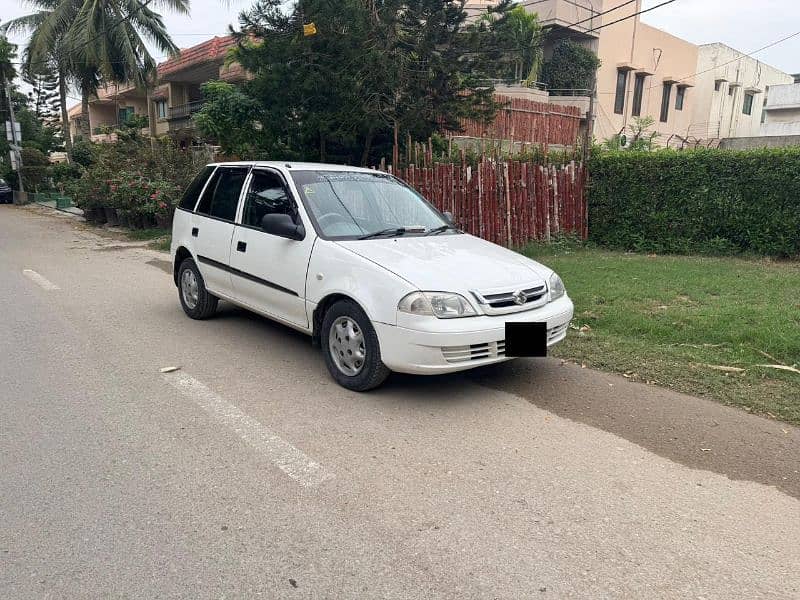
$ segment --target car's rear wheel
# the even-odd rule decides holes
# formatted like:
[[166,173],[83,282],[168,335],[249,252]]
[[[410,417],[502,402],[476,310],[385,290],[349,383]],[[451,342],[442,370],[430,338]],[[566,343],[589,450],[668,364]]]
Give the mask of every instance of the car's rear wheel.
[[193,259],[187,258],[180,264],[178,276],[179,298],[184,311],[191,319],[207,319],[215,313],[219,299],[206,290],[202,276]]
[[391,372],[381,361],[380,347],[376,332],[365,312],[354,302],[344,299],[332,305],[325,314],[322,324],[321,337],[321,344],[327,368],[335,380],[344,387],[356,391],[366,391],[381,385]]

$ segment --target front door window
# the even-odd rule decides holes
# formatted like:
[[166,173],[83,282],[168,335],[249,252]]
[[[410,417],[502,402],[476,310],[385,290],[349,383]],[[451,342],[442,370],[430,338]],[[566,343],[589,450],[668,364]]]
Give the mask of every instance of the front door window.
[[242,225],[260,228],[264,216],[268,214],[287,214],[297,223],[297,209],[286,188],[280,176],[276,172],[255,170],[253,174],[245,201],[242,217]]

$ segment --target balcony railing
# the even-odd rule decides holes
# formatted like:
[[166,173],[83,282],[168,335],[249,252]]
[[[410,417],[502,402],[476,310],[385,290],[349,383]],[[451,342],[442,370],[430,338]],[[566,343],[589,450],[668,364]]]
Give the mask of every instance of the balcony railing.
[[199,100],[180,105],[169,108],[168,117],[170,119],[179,119],[186,118],[197,112],[202,108],[204,101]]

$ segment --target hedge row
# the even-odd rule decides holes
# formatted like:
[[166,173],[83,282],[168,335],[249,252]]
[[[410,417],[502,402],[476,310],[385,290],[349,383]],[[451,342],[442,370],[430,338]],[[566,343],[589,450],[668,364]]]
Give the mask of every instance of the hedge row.
[[650,252],[689,253],[693,252],[730,253],[744,252],[783,257],[800,255],[800,148],[741,151],[714,150],[598,153],[590,161],[589,227],[590,239],[610,248]]

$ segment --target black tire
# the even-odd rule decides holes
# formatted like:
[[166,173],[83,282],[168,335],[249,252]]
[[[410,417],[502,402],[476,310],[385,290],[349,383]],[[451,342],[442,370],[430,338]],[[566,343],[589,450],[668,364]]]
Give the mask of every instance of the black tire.
[[[200,320],[207,319],[215,313],[218,305],[219,299],[206,290],[202,276],[193,259],[187,257],[181,264],[178,271],[178,293],[180,301],[184,311],[190,318]],[[184,296],[184,272],[191,271],[197,284],[197,300],[193,307],[189,305]]]
[[[354,391],[363,392],[376,388],[384,382],[391,372],[382,362],[378,337],[367,315],[355,302],[347,300],[341,300],[332,305],[326,312],[322,321],[321,338],[322,350],[326,365],[331,375],[339,385]],[[363,336],[365,357],[359,372],[354,375],[350,375],[341,370],[335,361],[331,353],[330,335],[332,326],[341,317],[346,317],[355,322]]]

